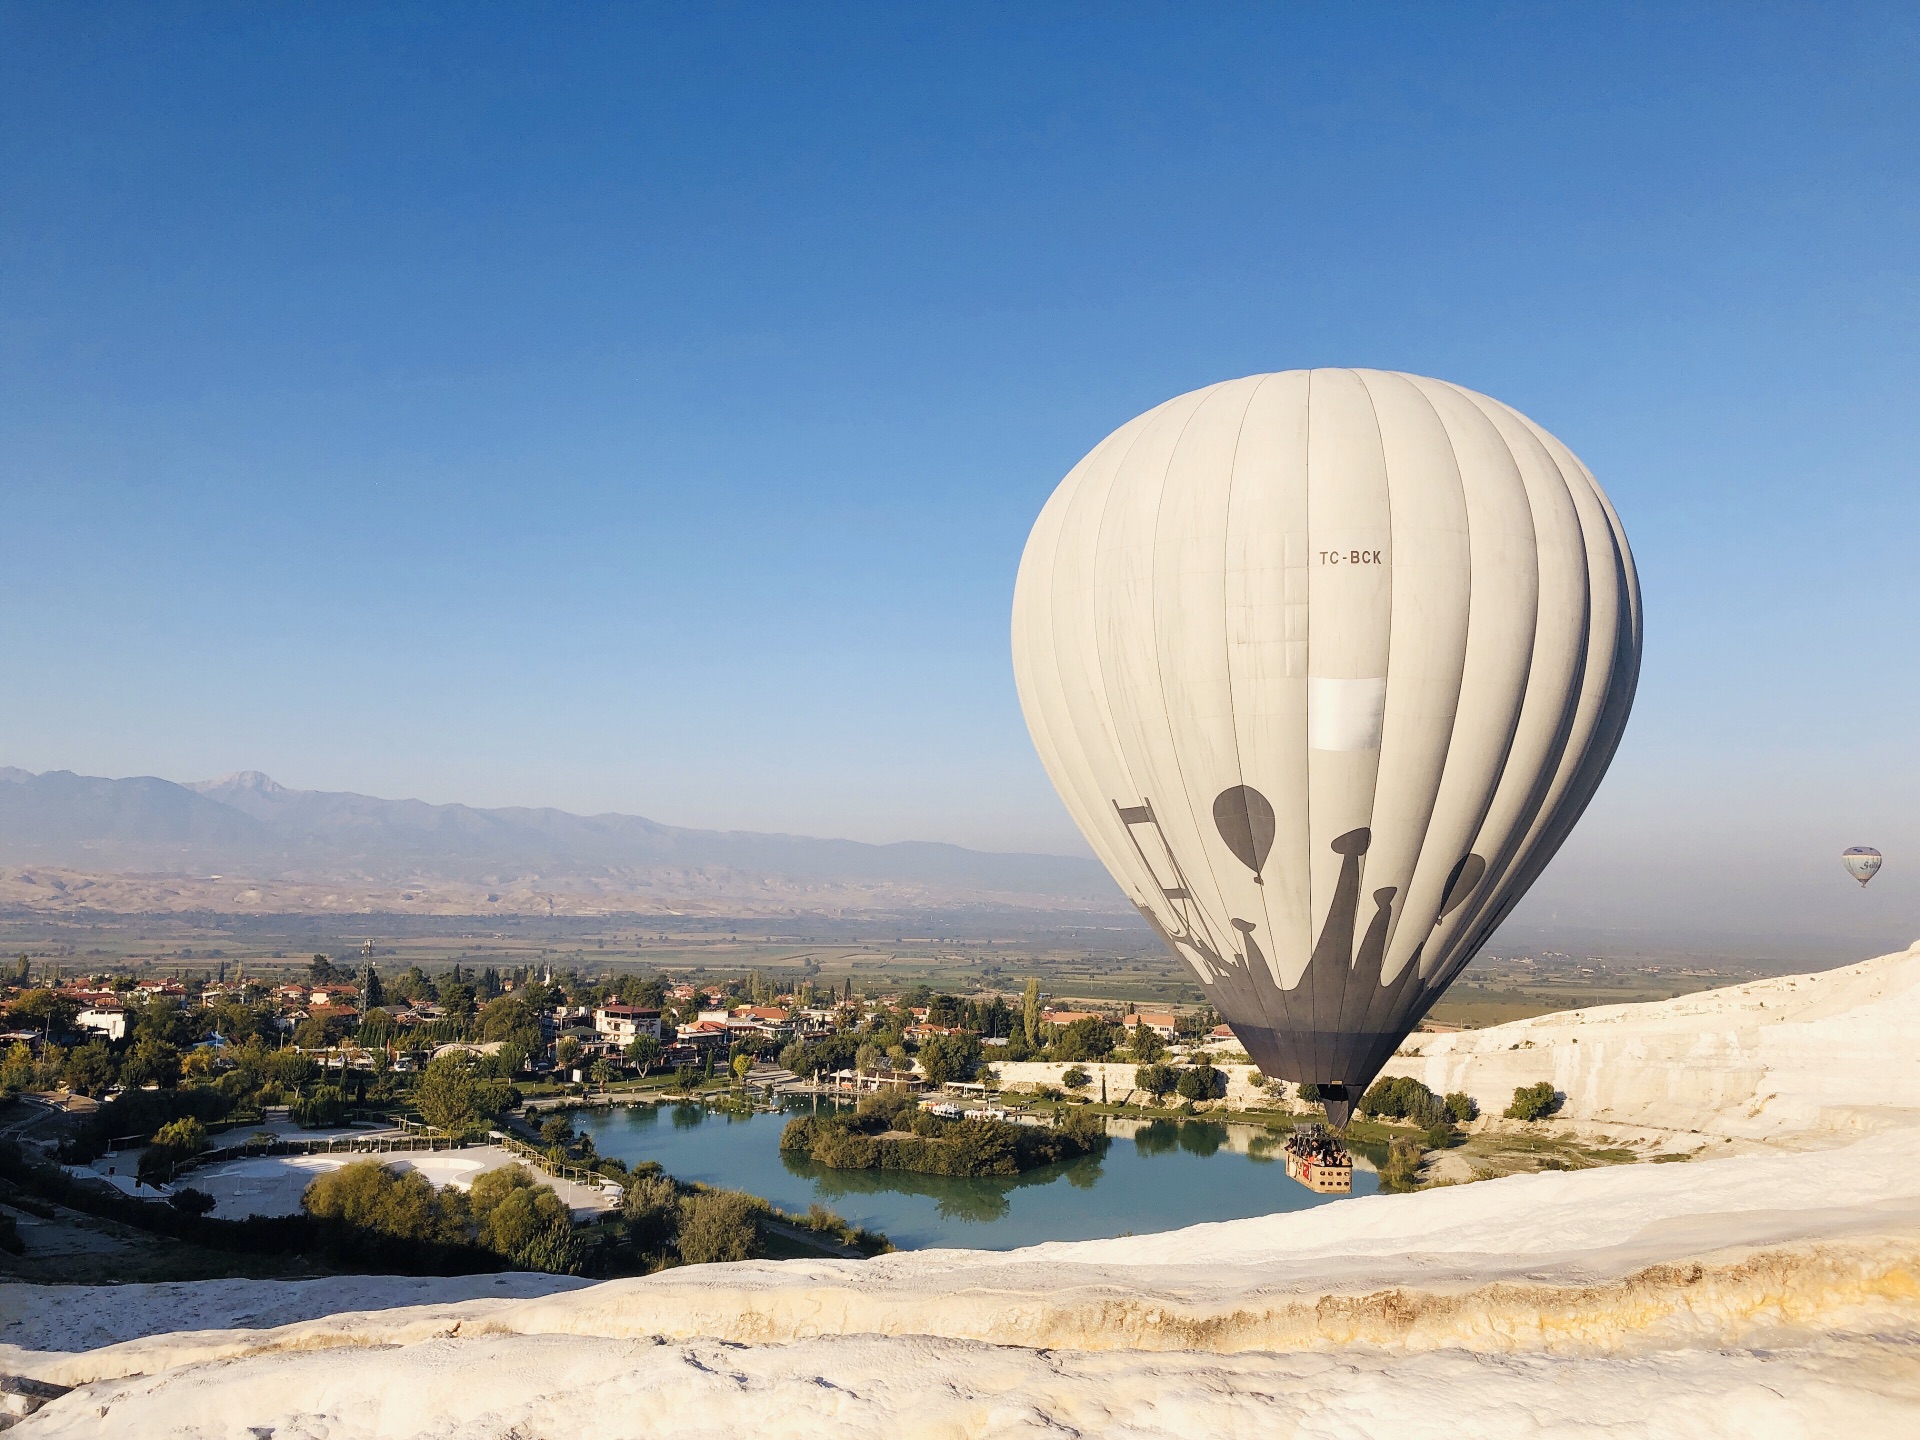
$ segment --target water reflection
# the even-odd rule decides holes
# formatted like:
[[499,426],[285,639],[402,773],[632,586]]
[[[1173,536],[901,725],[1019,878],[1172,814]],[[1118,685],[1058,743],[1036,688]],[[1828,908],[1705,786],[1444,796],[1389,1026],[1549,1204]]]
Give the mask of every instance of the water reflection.
[[[838,1171],[778,1151],[778,1139],[790,1113],[811,1107],[789,1101],[785,1113],[732,1113],[691,1102],[575,1113],[575,1127],[592,1137],[601,1153],[628,1161],[654,1160],[680,1179],[747,1190],[795,1213],[822,1202],[855,1224],[886,1232],[902,1249],[936,1244],[1002,1248],[1042,1241],[1113,1236],[1337,1203],[1287,1181],[1275,1165],[1285,1135],[1261,1126],[1204,1119],[1111,1119],[1107,1125],[1114,1141],[1104,1156],[1088,1156],[1008,1177],[955,1178],[890,1171]],[[1378,1186],[1363,1159],[1355,1193],[1369,1193]]]

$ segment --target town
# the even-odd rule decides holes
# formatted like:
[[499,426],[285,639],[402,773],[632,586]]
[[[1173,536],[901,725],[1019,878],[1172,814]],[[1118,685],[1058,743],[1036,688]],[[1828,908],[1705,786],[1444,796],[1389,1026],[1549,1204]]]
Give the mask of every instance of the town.
[[[805,978],[778,988],[756,970],[724,979],[538,967],[380,967],[369,942],[359,954],[248,973],[243,965],[154,976],[129,968],[63,973],[58,962],[21,957],[5,971],[0,1006],[0,1132],[0,1189],[31,1202],[220,1249],[271,1245],[323,1268],[499,1266],[609,1275],[744,1256],[873,1253],[887,1243],[822,1208],[786,1217],[758,1197],[683,1183],[654,1165],[603,1156],[569,1116],[606,1105],[691,1103],[746,1113],[809,1105],[781,1145],[829,1165],[1002,1176],[1105,1149],[1109,1116],[1174,1117],[1226,1111],[1287,1126],[1315,1095],[1263,1078],[1208,1009],[1055,1002],[1032,978],[1017,992],[938,993],[923,985],[870,994]],[[524,1216],[512,1226],[496,1218],[513,1195]]]

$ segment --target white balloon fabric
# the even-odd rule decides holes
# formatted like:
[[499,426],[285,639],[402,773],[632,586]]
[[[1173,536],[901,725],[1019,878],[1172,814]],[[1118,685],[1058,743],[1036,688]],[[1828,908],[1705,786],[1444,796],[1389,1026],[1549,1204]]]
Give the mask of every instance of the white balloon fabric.
[[1881,852],[1871,847],[1850,847],[1842,853],[1842,863],[1849,874],[1864,888],[1882,867],[1883,859]]
[[1089,843],[1268,1075],[1320,1085],[1335,1123],[1539,874],[1583,811],[1618,745],[1635,692],[1642,636],[1638,582],[1621,524],[1592,476],[1563,444],[1515,410],[1437,379],[1369,370],[1311,370],[1246,377],[1181,395],[1121,426],[1071,471],[1036,520],[1020,566],[1013,607],[1013,660],[1023,711],[1046,770]]

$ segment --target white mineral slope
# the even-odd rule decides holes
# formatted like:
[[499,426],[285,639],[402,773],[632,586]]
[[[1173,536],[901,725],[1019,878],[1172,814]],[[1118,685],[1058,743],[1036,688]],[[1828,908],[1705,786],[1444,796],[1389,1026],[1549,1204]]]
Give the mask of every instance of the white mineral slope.
[[[1722,1158],[1526,1176],[1138,1237],[991,1253],[936,1250],[861,1262],[698,1267],[528,1299],[345,1313],[269,1328],[201,1330],[13,1351],[6,1369],[73,1389],[22,1423],[27,1436],[411,1437],[842,1436],[1567,1436],[1909,1436],[1920,1432],[1920,1110],[1888,1076],[1893,1057],[1920,1049],[1910,954],[1843,971],[1816,1000],[1771,1023],[1807,1027],[1850,1015],[1879,1035],[1875,1046],[1844,1046],[1812,1095],[1795,1077],[1808,1039],[1771,1040],[1748,1019],[1753,987],[1697,998],[1696,1032],[1736,1036],[1711,1053],[1761,1056],[1757,1080],[1731,1103],[1786,1096],[1768,1144]],[[1661,1043],[1614,1063],[1707,1070],[1693,1048]],[[1643,1030],[1627,1008],[1591,1033],[1678,1036],[1659,1015]]]
[[7,1369],[4,1358],[24,1350],[92,1350],[156,1334],[207,1329],[265,1329],[350,1311],[453,1306],[461,1316],[476,1313],[476,1302],[502,1303],[582,1288],[591,1283],[577,1278],[526,1272],[443,1277],[343,1275],[305,1280],[268,1282],[241,1279],[62,1287],[0,1282],[0,1369]]
[[1387,1068],[1387,1073],[1412,1075],[1440,1093],[1465,1090],[1489,1112],[1503,1108],[1515,1087],[1549,1080],[1565,1098],[1559,1120],[1590,1128],[1637,1129],[1692,1144],[1819,1146],[1913,1121],[1920,1099],[1920,955],[1920,946],[1906,952],[1816,974],[1768,979],[1656,1003],[1616,1005],[1558,1013],[1478,1031],[1414,1036]]

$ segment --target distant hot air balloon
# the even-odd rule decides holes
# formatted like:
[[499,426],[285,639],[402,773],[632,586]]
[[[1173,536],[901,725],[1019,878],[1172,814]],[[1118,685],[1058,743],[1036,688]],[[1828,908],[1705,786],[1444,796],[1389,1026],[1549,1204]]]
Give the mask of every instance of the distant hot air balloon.
[[1864,888],[1882,867],[1883,857],[1878,850],[1870,847],[1850,847],[1842,853],[1842,863],[1849,874]]
[[1585,467],[1555,437],[1494,400],[1437,380],[1380,371],[1314,370],[1248,377],[1182,395],[1120,427],[1072,470],[1042,510],[1023,554],[1013,605],[1013,655],[1022,708],[1047,771],[1089,843],[1268,1075],[1319,1085],[1334,1124],[1537,877],[1587,805],[1617,746],[1631,706],[1640,655],[1640,595],[1619,519]]

